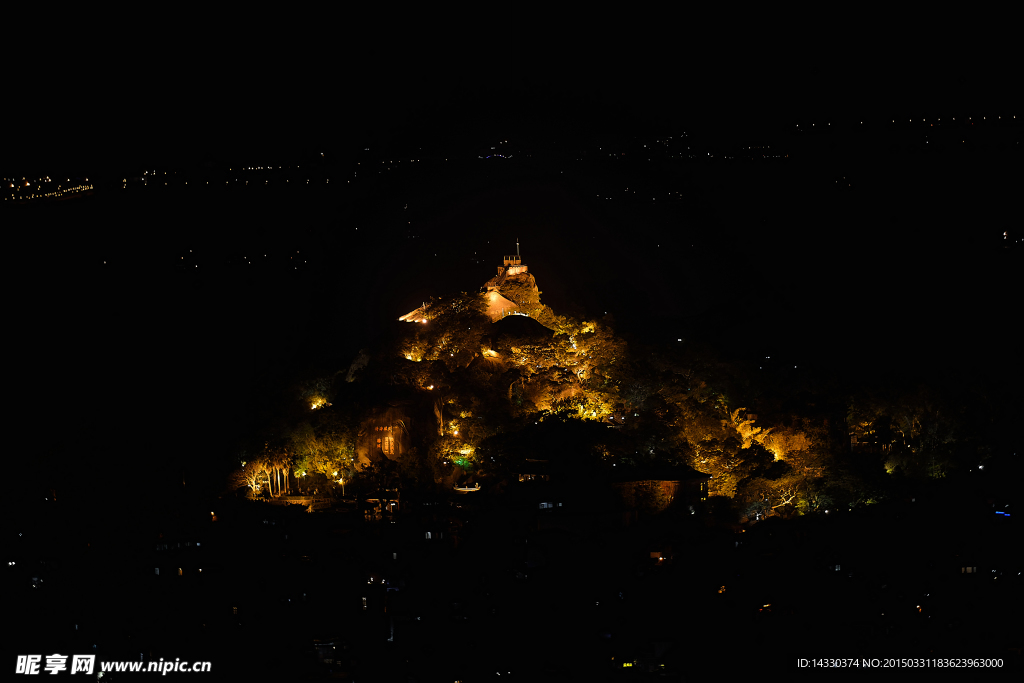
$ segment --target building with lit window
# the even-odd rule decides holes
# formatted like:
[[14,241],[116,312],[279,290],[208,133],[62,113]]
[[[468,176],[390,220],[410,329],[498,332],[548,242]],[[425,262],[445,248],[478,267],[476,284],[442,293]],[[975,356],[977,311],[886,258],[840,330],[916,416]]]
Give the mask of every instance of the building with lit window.
[[356,456],[359,466],[364,466],[380,455],[394,460],[412,447],[411,438],[412,417],[408,405],[400,401],[395,401],[373,410],[363,420],[359,430],[356,448]]

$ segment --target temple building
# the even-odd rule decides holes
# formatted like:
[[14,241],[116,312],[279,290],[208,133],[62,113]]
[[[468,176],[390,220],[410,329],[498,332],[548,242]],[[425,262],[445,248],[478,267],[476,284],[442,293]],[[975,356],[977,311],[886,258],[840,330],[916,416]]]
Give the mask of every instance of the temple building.
[[386,405],[373,409],[362,421],[356,442],[356,460],[361,467],[382,456],[395,460],[411,448],[412,442],[410,431],[413,422],[408,401],[390,401]]

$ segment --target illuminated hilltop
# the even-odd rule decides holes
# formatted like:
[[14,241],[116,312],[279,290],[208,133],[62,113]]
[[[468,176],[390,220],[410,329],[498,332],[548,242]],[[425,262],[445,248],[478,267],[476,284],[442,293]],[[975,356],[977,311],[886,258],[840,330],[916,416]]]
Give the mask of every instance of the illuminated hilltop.
[[[517,241],[517,254],[504,256],[503,265],[497,267],[497,274],[485,283],[481,289],[485,294],[487,307],[485,312],[494,323],[510,315],[523,315],[536,318],[542,314],[544,308],[540,303],[540,291],[533,276],[519,255]],[[425,305],[400,317],[399,321],[410,322],[426,322]]]

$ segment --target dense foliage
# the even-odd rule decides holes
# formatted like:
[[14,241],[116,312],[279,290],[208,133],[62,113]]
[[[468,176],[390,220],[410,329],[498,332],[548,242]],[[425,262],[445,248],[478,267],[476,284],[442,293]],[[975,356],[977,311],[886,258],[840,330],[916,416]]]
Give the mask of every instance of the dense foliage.
[[[532,279],[509,290],[548,323],[521,314],[490,323],[483,294],[461,292],[431,299],[418,323],[402,323],[348,368],[337,368],[334,375],[305,380],[246,450],[230,482],[266,496],[289,490],[289,473],[307,490],[334,491],[342,481],[369,491],[390,487],[430,490],[470,479],[500,483],[514,476],[528,458],[550,460],[558,471],[572,470],[579,481],[595,480],[612,472],[643,472],[683,465],[710,476],[710,497],[729,500],[731,509],[748,518],[813,513],[865,504],[899,493],[908,481],[939,477],[983,462],[992,449],[984,429],[995,418],[992,400],[973,384],[943,387],[889,377],[884,386],[856,389],[822,374],[768,375],[722,359],[714,349],[683,341],[659,348],[626,343],[610,319],[588,320],[555,314],[542,305]],[[375,407],[400,399],[409,415],[394,421],[412,446],[388,457],[377,451],[360,454],[357,444]]]

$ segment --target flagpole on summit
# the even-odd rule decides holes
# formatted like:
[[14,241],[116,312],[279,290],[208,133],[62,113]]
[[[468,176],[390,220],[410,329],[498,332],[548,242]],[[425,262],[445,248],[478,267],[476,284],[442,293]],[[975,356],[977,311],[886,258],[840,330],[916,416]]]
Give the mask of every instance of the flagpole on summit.
[[520,255],[519,246],[519,242],[517,237],[517,257],[521,256]]

